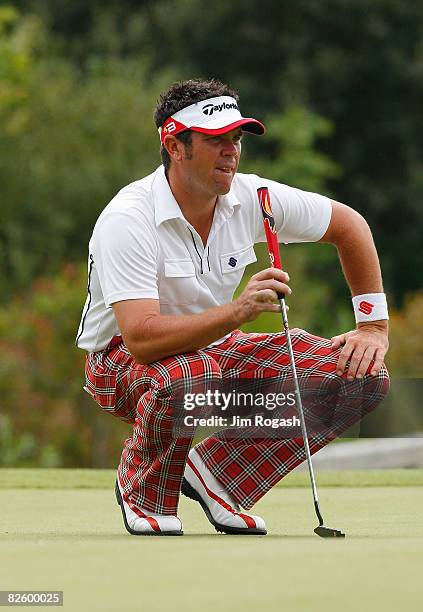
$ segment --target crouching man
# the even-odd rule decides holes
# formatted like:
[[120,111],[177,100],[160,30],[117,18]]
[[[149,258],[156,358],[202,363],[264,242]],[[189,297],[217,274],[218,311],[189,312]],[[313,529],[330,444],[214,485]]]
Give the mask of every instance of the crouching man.
[[175,84],[160,97],[154,116],[160,136],[162,165],[150,175],[123,188],[104,209],[95,226],[89,246],[88,294],[77,337],[77,345],[86,351],[86,389],[104,410],[131,424],[132,433],[125,441],[116,481],[116,494],[128,532],[135,535],[183,535],[177,512],[180,491],[200,503],[208,519],[218,531],[241,534],[266,534],[265,520],[242,510],[248,510],[276,483],[305,459],[302,437],[253,439],[213,434],[191,449],[191,436],[175,437],[172,427],[172,385],[177,380],[204,390],[212,379],[229,377],[289,377],[289,363],[284,334],[247,334],[238,330],[243,323],[255,320],[262,312],[279,312],[277,293],[291,294],[288,273],[270,267],[252,276],[241,295],[232,301],[246,265],[256,260],[253,245],[265,240],[256,188],[269,188],[279,242],[327,242],[335,245],[353,298],[357,328],[328,340],[299,329],[291,332],[298,373],[322,381],[359,381],[367,399],[358,411],[352,402],[341,411],[342,417],[332,428],[332,436],[310,435],[310,450],[314,453],[374,408],[388,389],[388,374],[382,362],[388,348],[388,315],[377,254],[367,222],[354,210],[322,195],[306,192],[263,178],[238,173],[243,133],[264,134],[264,126],[258,120],[241,116],[237,92],[218,81],[191,80]]

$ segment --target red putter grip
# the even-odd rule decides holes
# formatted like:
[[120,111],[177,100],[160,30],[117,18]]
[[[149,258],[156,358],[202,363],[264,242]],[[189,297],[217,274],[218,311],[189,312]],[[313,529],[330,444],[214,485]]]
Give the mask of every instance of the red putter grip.
[[279,247],[273,214],[270,202],[270,195],[267,187],[259,187],[257,191],[259,201],[263,218],[264,227],[267,241],[269,256],[272,267],[274,267],[282,270]]

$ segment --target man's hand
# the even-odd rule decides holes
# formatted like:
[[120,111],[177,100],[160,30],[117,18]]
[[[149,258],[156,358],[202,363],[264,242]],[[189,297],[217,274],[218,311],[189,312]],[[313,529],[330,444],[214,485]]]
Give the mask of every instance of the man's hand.
[[337,365],[337,374],[341,375],[345,370],[347,362],[350,359],[350,363],[347,373],[348,380],[353,380],[354,378],[362,378],[366,373],[370,364],[374,359],[374,363],[371,370],[371,375],[376,376],[382,367],[384,358],[389,346],[388,335],[388,325],[387,321],[375,321],[371,323],[359,323],[357,329],[331,338],[332,346],[332,350],[336,350],[343,345]]
[[272,267],[261,271],[251,277],[245,288],[239,297],[232,303],[236,309],[238,318],[241,323],[255,320],[262,312],[280,312],[280,305],[275,303],[278,298],[278,293],[291,294],[291,289],[286,283],[290,281],[287,273],[281,270]]

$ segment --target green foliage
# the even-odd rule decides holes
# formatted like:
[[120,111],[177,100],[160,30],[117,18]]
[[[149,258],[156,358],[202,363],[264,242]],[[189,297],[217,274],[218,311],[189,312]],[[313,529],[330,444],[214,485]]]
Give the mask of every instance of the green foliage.
[[[40,21],[35,17],[27,17],[21,20],[14,7],[0,7],[0,124],[2,128],[1,132],[6,144],[8,143],[7,138],[14,135],[21,130],[26,118],[24,108],[28,101],[28,94],[27,89],[30,78],[31,65],[36,47],[40,45],[42,27]],[[2,163],[7,160],[0,159]]]
[[91,466],[112,467],[118,463],[122,438],[128,431],[128,427],[104,415],[89,396],[83,392],[84,352],[74,346],[75,338],[82,307],[86,294],[86,271],[85,266],[79,268],[69,265],[55,277],[39,279],[25,298],[15,298],[0,310],[0,465],[33,465],[49,467]]
[[40,448],[37,442],[36,432],[26,430],[22,432],[13,432],[12,418],[0,413],[0,465],[3,467],[13,466],[14,467],[27,467],[35,465],[42,467],[49,467],[61,465],[60,458],[57,448],[52,444],[46,444]]
[[38,15],[52,34],[63,55],[70,58],[79,65],[85,64],[87,58],[108,56],[123,57],[144,55],[148,49],[150,38],[148,16],[149,5],[154,5],[156,0],[89,0],[71,0],[53,0],[10,0],[22,12]]
[[151,117],[154,104],[163,83],[158,79],[154,86],[146,80],[144,60],[121,61],[117,60],[99,61],[92,58],[83,76],[75,65],[63,58],[43,56],[37,44],[40,34],[38,21],[16,20],[3,37],[1,57],[1,87],[7,94],[0,98],[0,116],[2,127],[0,138],[0,180],[2,184],[2,204],[0,234],[0,257],[3,263],[0,273],[3,300],[15,291],[24,289],[37,275],[57,271],[63,262],[80,259],[85,254],[90,233],[99,212],[123,185],[152,171],[158,162],[159,142]]
[[331,122],[302,106],[293,106],[288,108],[283,113],[268,115],[265,121],[268,145],[272,153],[271,159],[251,159],[242,165],[243,170],[309,191],[320,193],[325,191],[326,181],[338,175],[341,169],[326,155],[320,152],[316,146],[319,139],[329,137],[334,129]]
[[410,378],[412,377],[419,378],[423,378],[423,292],[418,292],[407,296],[404,307],[401,311],[395,311],[390,314],[390,348],[387,359],[387,365],[392,374],[398,377]]

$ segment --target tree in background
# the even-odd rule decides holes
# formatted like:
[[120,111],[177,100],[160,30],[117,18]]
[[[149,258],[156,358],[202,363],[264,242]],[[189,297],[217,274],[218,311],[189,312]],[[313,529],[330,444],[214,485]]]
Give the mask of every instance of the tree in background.
[[152,119],[152,109],[166,76],[152,84],[146,78],[145,61],[92,60],[82,74],[74,64],[56,55],[39,19],[31,17],[18,18],[17,14],[10,10],[0,13],[4,25],[0,50],[0,81],[3,94],[0,98],[0,181],[2,185],[2,201],[0,239],[2,300],[25,288],[38,275],[57,272],[66,261],[79,261],[86,256],[88,240],[98,213],[122,186],[152,171],[158,162],[159,141]]
[[55,467],[112,467],[118,463],[122,439],[129,432],[128,425],[122,424],[104,414],[83,390],[84,352],[75,347],[76,330],[86,293],[86,268],[68,265],[55,278],[39,278],[24,298],[15,298],[6,306],[0,307],[0,403],[0,465]]
[[[331,135],[333,128],[331,122],[301,106],[291,106],[285,111],[269,115],[266,120],[267,136],[267,143],[272,152],[272,159],[257,158],[247,145],[244,159],[241,163],[241,171],[256,174],[306,190],[321,193],[327,193],[326,185],[329,179],[338,175],[342,171],[329,157],[318,150],[317,143]],[[284,268],[290,273],[292,293],[289,300],[291,307],[291,325],[309,329],[324,336],[334,335],[339,330],[352,328],[353,322],[348,288],[343,278],[337,254],[333,246],[318,244],[310,245],[281,245],[281,254]],[[280,317],[262,315],[258,320],[244,326],[245,331],[280,331],[281,327]],[[245,279],[269,265],[269,261],[266,246],[257,245],[255,249],[259,260],[247,269]]]
[[387,362],[394,375],[405,378],[423,378],[423,345],[422,341],[423,319],[423,292],[416,292],[418,293],[408,295],[403,309],[399,311],[394,311],[391,315],[391,337],[390,341],[391,347],[387,357]]

